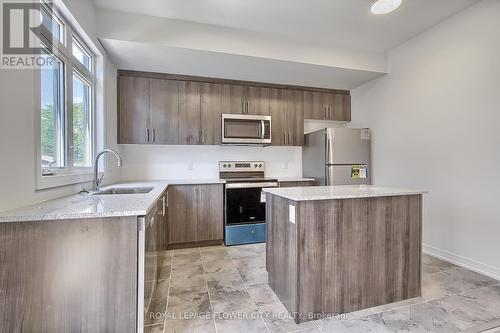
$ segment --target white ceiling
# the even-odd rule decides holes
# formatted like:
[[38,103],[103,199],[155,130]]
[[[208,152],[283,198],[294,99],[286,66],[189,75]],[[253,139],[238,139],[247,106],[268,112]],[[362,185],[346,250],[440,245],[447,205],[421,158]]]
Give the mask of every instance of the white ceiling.
[[387,51],[480,0],[403,0],[403,4],[395,12],[382,16],[372,15],[369,10],[372,0],[140,0],[93,0],[98,7],[137,14],[177,19],[232,28],[272,34],[295,39],[300,39],[328,46],[367,51]]

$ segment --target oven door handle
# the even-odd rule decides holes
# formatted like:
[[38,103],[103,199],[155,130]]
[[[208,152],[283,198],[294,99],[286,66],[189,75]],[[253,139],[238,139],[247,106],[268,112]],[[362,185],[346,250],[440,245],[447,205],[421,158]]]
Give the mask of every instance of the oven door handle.
[[263,120],[261,120],[261,139],[264,139],[265,137],[265,121]]
[[249,188],[260,188],[279,187],[278,183],[274,182],[263,182],[261,183],[232,183],[226,184],[226,189]]

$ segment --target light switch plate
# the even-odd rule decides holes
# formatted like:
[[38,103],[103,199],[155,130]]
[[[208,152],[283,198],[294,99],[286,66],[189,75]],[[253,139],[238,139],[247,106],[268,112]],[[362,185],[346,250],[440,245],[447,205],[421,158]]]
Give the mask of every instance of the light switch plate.
[[289,222],[295,224],[296,222],[296,213],[295,206],[293,205],[289,205]]

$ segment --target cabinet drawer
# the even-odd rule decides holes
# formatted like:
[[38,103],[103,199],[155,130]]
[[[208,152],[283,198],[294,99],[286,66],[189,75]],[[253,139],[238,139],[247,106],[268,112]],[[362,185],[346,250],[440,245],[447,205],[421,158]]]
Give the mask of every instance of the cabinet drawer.
[[265,223],[260,223],[258,224],[246,225],[242,225],[226,226],[225,231],[226,231],[225,240],[225,244],[228,245],[245,244],[254,243],[265,242],[266,232],[266,227]]

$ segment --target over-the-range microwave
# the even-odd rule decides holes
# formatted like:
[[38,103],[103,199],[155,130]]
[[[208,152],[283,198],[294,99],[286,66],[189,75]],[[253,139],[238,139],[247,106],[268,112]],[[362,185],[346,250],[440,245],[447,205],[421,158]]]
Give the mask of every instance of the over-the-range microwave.
[[232,114],[222,114],[222,144],[245,145],[271,145],[271,116],[250,115]]

